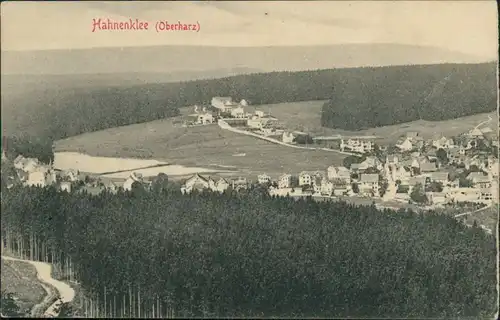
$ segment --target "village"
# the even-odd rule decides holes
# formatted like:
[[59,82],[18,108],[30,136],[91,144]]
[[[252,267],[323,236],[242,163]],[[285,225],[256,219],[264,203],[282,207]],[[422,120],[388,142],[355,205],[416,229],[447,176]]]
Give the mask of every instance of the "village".
[[[322,148],[347,155],[342,166],[332,165],[321,171],[285,172],[275,177],[262,173],[251,180],[241,177],[231,179],[222,177],[204,176],[197,174],[184,180],[180,190],[184,193],[206,190],[223,192],[229,189],[237,191],[258,185],[267,189],[270,195],[281,196],[308,196],[328,198],[343,197],[352,197],[378,199],[383,202],[394,202],[438,206],[452,205],[456,203],[473,203],[487,205],[498,202],[499,189],[498,184],[499,163],[497,158],[498,140],[492,137],[492,131],[489,127],[475,128],[455,137],[438,136],[432,139],[424,139],[416,132],[405,133],[394,145],[378,145],[371,136],[352,136],[314,137],[306,133],[287,131],[275,117],[258,110],[253,113],[244,112],[249,103],[244,100],[236,104],[230,97],[213,97],[210,108],[194,106],[194,114],[188,115],[183,127],[218,124],[221,128],[265,138],[269,141],[293,147],[308,149]],[[70,192],[76,189],[96,194],[106,190],[116,193],[119,188],[129,192],[136,183],[150,188],[153,180],[143,177],[140,173],[132,172],[125,181],[116,181],[81,173],[75,170],[60,171],[53,168],[52,164],[42,164],[38,160],[19,156],[12,161],[15,172],[8,177],[8,188],[18,183],[28,186],[40,186],[57,185],[62,190]],[[2,162],[8,161],[3,151]]]

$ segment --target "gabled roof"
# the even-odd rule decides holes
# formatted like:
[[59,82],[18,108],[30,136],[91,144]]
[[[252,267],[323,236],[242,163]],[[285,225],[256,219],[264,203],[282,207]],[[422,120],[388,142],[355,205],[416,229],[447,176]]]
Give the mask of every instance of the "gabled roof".
[[431,175],[431,179],[436,180],[447,180],[449,176],[449,173],[447,172],[433,172]]
[[423,172],[432,172],[437,170],[436,166],[434,162],[425,162],[420,164],[420,171]]
[[426,179],[426,177],[418,176],[416,177],[411,177],[408,181],[408,185],[413,186],[415,186],[417,184],[425,185]]
[[377,174],[361,174],[360,181],[363,182],[369,182],[367,183],[378,182],[379,180],[379,175]]
[[196,174],[194,175],[187,180],[188,181],[195,179],[198,179],[204,182],[207,182],[208,184],[208,179],[198,174]]
[[472,172],[467,176],[467,180],[468,179],[474,182],[474,183],[489,182],[490,180],[488,176],[483,174],[482,172]]
[[232,102],[232,97],[221,97],[217,96],[212,98],[215,99],[219,100],[223,102]]

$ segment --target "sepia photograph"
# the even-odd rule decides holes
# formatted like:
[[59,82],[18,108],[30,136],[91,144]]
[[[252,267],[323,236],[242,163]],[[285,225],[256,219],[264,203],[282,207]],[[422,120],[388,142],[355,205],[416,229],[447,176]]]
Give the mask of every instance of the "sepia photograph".
[[499,114],[498,109],[498,10],[496,1],[450,1],[2,1],[1,16],[1,316],[8,318],[199,318],[465,319],[498,319]]

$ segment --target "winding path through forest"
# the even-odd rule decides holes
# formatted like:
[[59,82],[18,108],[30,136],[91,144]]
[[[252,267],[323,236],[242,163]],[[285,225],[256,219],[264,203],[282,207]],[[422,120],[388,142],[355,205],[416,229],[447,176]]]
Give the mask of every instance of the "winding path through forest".
[[2,259],[14,261],[18,261],[28,263],[34,266],[37,271],[37,276],[41,283],[43,288],[47,291],[47,295],[43,302],[35,307],[34,310],[53,298],[54,292],[52,292],[53,288],[58,292],[59,299],[50,305],[43,315],[46,317],[54,317],[58,315],[57,308],[61,302],[66,303],[70,302],[74,299],[75,295],[74,291],[69,285],[65,283],[52,278],[51,273],[52,269],[52,265],[48,263],[14,258],[7,256],[1,255]]

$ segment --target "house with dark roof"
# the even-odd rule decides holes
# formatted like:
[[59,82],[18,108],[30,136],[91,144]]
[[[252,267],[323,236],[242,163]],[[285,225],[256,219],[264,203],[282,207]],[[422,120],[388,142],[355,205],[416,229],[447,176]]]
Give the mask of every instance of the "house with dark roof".
[[422,162],[424,163],[420,163],[420,171],[422,174],[427,173],[429,173],[437,171],[437,168],[435,163],[433,162]]
[[434,182],[443,183],[441,184],[445,185],[448,183],[449,179],[449,174],[448,172],[444,172],[440,171],[438,172],[432,172],[430,175],[430,180]]

